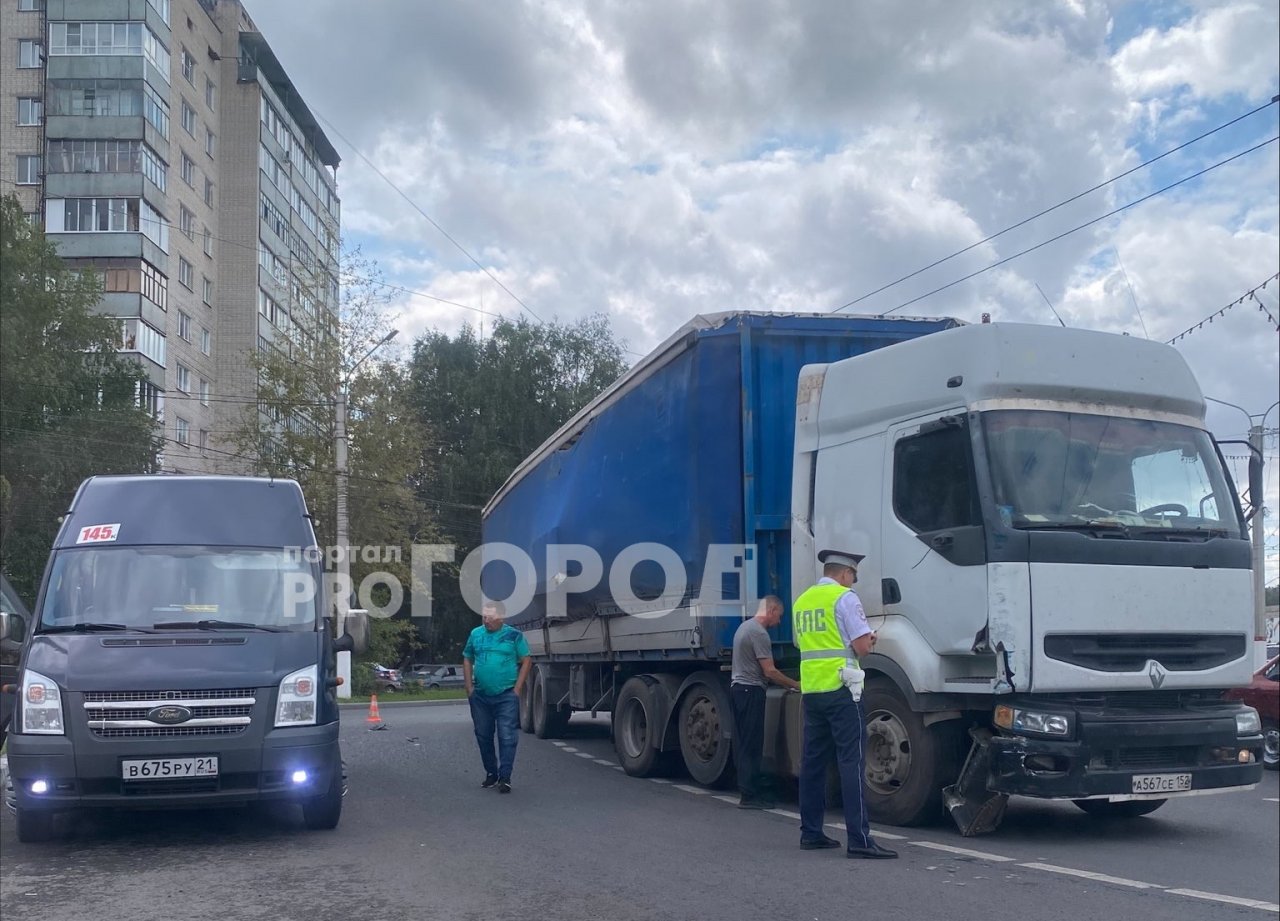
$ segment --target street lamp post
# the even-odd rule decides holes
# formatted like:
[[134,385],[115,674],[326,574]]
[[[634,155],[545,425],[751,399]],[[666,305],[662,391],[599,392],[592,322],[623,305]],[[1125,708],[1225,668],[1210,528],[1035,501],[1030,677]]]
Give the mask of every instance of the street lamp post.
[[[1253,495],[1251,486],[1251,504],[1256,508],[1251,521],[1252,565],[1254,604],[1255,641],[1265,641],[1267,630],[1265,607],[1265,544],[1264,495]],[[1209,401],[1240,410],[1249,421],[1248,443],[1258,459],[1264,458],[1264,425],[1266,418],[1280,403],[1273,403],[1262,415],[1256,416],[1237,404],[1206,396]],[[1258,477],[1264,484],[1265,478]]]
[[[337,397],[337,412],[335,430],[336,507],[335,541],[336,545],[336,589],[334,593],[335,613],[335,637],[344,634],[347,614],[350,609],[350,546],[348,504],[348,387],[357,369],[382,346],[394,339],[399,330],[393,329],[377,343],[342,376],[339,382]],[[337,671],[342,680],[337,690],[339,698],[350,698],[352,693],[351,652],[337,652]]]

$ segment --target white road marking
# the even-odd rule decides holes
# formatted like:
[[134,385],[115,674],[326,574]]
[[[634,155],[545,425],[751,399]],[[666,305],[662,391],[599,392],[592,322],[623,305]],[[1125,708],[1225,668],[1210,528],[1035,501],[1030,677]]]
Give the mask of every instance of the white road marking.
[[1254,908],[1274,912],[1280,912],[1280,905],[1263,901],[1231,896],[1222,895],[1190,889],[1167,889],[1168,893],[1240,906]]
[[1280,803],[1280,798],[1268,798],[1264,797],[1264,801],[1276,803]]
[[1019,866],[1026,868],[1067,875],[1118,885],[1139,889],[1163,889],[1163,886],[1089,871],[1043,863],[1020,863]]
[[561,745],[561,750],[567,752],[572,752],[570,753],[578,752],[576,748],[565,745]]
[[655,784],[668,785],[672,784],[672,781],[668,779],[662,778],[650,777],[649,780]]
[[600,759],[596,758],[598,759],[593,759],[595,763],[610,767],[615,766],[615,763],[606,759]]
[[847,830],[845,823],[841,822],[833,822],[829,823],[825,823],[825,827],[828,827],[843,831]]
[[703,788],[681,784],[673,784],[674,788],[685,792],[697,795],[705,795],[711,792]]
[[586,752],[573,752],[576,756],[581,758],[594,760],[594,756],[590,753]]
[[879,829],[872,829],[874,836],[878,838],[884,838],[890,840],[908,840],[906,836],[885,832]]
[[1015,862],[1016,859],[995,854],[927,841],[909,841],[913,845],[965,856],[996,862]]
[[770,809],[766,812],[777,815],[798,820],[801,819],[801,815],[798,813],[782,809]]
[[725,795],[716,795],[711,798],[719,801],[736,806],[739,801],[738,798]]
[[552,743],[555,746],[564,748],[567,744],[566,742],[555,740],[553,740]]
[[624,767],[620,765],[612,765],[612,768],[617,771],[625,771]]

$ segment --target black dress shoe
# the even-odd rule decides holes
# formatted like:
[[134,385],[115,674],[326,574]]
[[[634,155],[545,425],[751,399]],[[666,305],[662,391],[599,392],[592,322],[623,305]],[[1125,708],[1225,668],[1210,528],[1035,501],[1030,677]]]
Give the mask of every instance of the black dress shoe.
[[482,788],[490,788],[494,786],[498,783],[499,779],[495,774],[487,774],[481,785]]
[[801,839],[800,845],[801,849],[825,849],[838,847],[840,842],[830,837],[823,835],[823,837],[811,839]]
[[850,858],[873,859],[895,859],[899,856],[897,852],[883,847],[872,840],[869,847],[863,848],[859,848],[851,847],[847,848],[846,856]]

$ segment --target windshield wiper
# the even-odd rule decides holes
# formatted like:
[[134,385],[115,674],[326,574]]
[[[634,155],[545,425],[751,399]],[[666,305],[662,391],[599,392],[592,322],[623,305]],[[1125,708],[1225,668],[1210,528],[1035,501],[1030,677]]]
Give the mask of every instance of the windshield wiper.
[[1095,533],[1100,532],[1107,532],[1117,534],[1127,538],[1131,537],[1129,526],[1119,522],[1107,521],[1096,521],[1092,522],[1039,522],[1021,523],[1014,526],[1019,530],[1060,530]]
[[1131,529],[1144,538],[1177,537],[1197,537],[1206,540],[1217,537],[1226,537],[1228,533],[1227,529],[1201,527],[1197,528],[1183,527],[1138,526]]
[[151,631],[146,628],[116,623],[90,622],[80,622],[82,623],[42,626],[38,632],[42,634],[65,633],[83,633],[129,631],[146,633]]
[[152,627],[157,630],[172,630],[189,629],[210,630],[231,629],[254,630],[276,633],[285,632],[284,628],[263,625],[244,622],[237,622],[212,619],[204,619],[196,621],[180,621],[156,623]]

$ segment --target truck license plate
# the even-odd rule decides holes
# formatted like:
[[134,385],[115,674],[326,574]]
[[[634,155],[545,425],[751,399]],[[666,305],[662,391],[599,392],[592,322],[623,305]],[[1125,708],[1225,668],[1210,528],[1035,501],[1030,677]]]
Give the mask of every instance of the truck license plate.
[[122,761],[122,778],[126,781],[136,781],[198,777],[216,777],[218,773],[218,758],[214,756],[201,757],[133,760]]
[[1180,774],[1160,774],[1138,775],[1132,776],[1132,794],[1185,792],[1192,789],[1192,775],[1188,773]]

